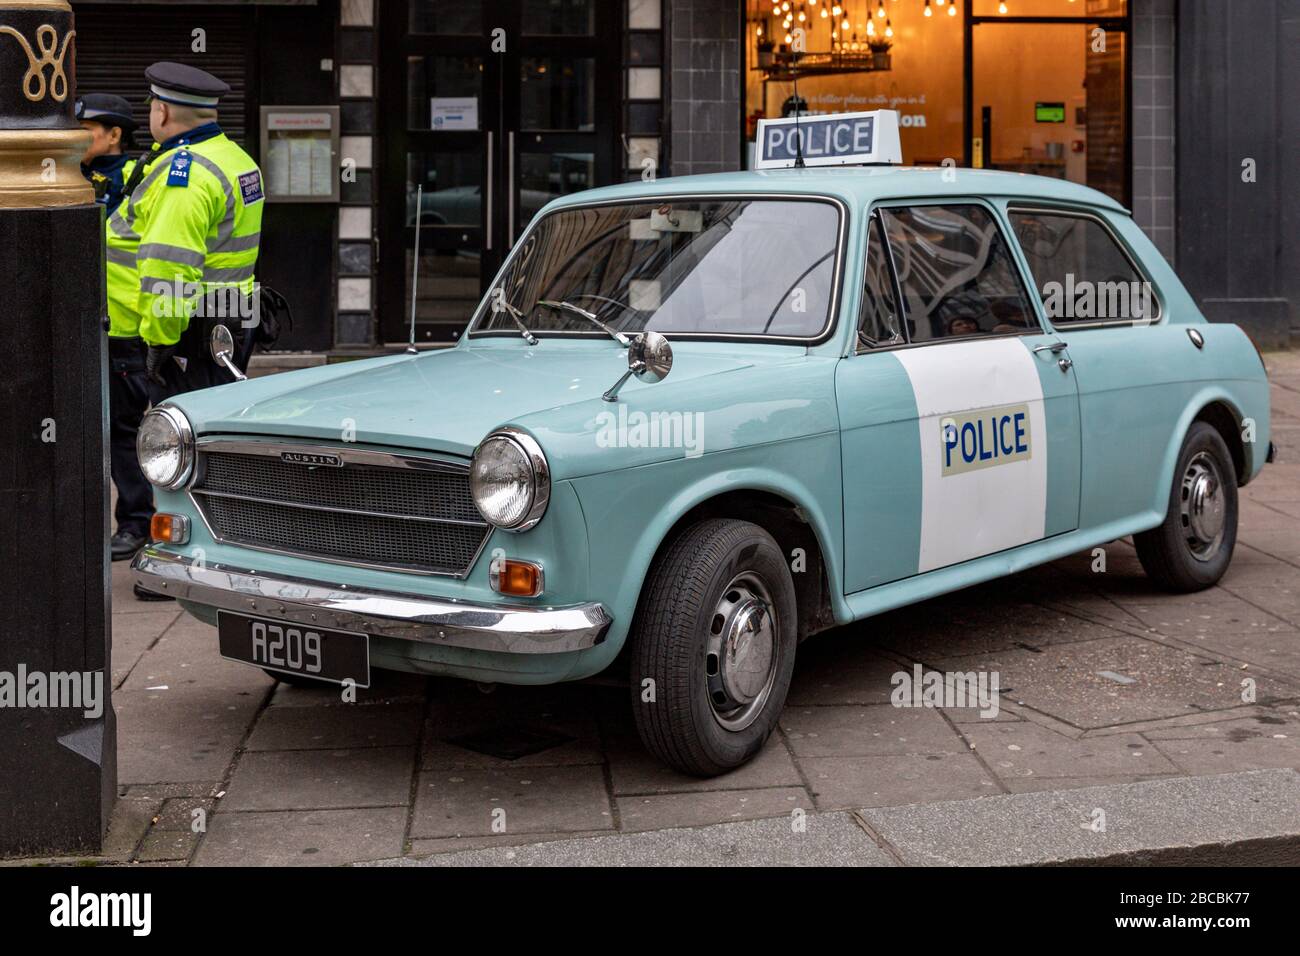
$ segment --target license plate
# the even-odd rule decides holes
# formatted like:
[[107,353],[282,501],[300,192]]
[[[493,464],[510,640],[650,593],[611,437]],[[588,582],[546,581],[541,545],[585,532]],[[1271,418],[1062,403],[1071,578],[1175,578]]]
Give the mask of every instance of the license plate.
[[358,687],[365,688],[370,686],[368,635],[362,633],[327,630],[284,621],[266,620],[218,610],[219,653],[222,657],[279,672],[299,675],[340,684],[350,680]]

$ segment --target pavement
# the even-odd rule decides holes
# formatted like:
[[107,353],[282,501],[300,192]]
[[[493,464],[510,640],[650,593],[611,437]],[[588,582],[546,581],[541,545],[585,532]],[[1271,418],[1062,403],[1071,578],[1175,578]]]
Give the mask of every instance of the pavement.
[[[1300,840],[1300,409],[1300,353],[1269,354],[1275,437],[1282,458],[1243,491],[1237,556],[1220,586],[1197,594],[1171,597],[1147,582],[1128,539],[1105,545],[1105,571],[1090,552],[819,635],[801,646],[789,700],[778,731],[754,762],[724,777],[699,781],[663,768],[640,749],[624,688],[600,681],[540,688],[498,686],[489,693],[471,684],[380,672],[356,703],[342,703],[337,691],[296,689],[217,655],[215,631],[168,605],[135,600],[124,563],[113,567],[113,687],[118,718],[120,795],[101,862],[167,865],[520,864],[547,862],[934,864],[1292,859]],[[891,706],[892,677],[919,664],[927,670],[999,673],[1002,697],[996,718],[970,708]]]

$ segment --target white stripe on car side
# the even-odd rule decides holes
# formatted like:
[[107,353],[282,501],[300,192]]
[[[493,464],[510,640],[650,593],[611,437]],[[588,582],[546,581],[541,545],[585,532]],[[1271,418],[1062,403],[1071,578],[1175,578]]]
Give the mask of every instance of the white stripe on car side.
[[[921,530],[918,574],[1043,538],[1047,498],[1047,453],[1046,424],[1042,388],[1033,356],[1018,337],[925,346],[895,352],[911,381],[919,416],[922,482]],[[1029,457],[961,472],[944,474],[944,419],[978,410],[1023,404],[1028,406]]]

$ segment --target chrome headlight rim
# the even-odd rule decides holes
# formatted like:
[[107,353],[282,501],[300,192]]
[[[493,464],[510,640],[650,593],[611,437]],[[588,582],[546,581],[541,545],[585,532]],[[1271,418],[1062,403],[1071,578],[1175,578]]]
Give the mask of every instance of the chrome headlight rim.
[[[177,432],[179,443],[180,463],[175,476],[168,482],[162,483],[154,481],[145,475],[146,479],[155,487],[170,491],[175,491],[185,487],[193,476],[196,457],[194,433],[189,420],[179,408],[169,404],[164,404],[149,410],[141,421],[141,428],[150,417],[157,416],[166,419]],[[140,459],[139,437],[137,437],[137,458]]]
[[495,528],[515,533],[526,531],[537,525],[544,515],[549,502],[551,486],[549,464],[540,444],[527,432],[514,426],[504,426],[494,430],[479,443],[471,460],[471,476],[477,463],[481,451],[490,441],[503,440],[511,443],[522,453],[531,470],[531,501],[523,516],[515,522],[508,524],[496,523],[479,508],[477,497],[471,492],[476,507],[487,521]]

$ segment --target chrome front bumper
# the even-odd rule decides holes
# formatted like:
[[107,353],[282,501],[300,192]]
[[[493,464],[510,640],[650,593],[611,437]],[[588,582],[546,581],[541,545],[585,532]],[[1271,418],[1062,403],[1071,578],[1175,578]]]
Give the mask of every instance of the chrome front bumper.
[[599,603],[549,607],[480,604],[408,594],[357,589],[280,576],[214,563],[204,563],[148,546],[132,560],[133,578],[145,588],[199,605],[321,628],[357,632],[432,645],[521,654],[561,653],[589,648],[601,642],[612,620]]

